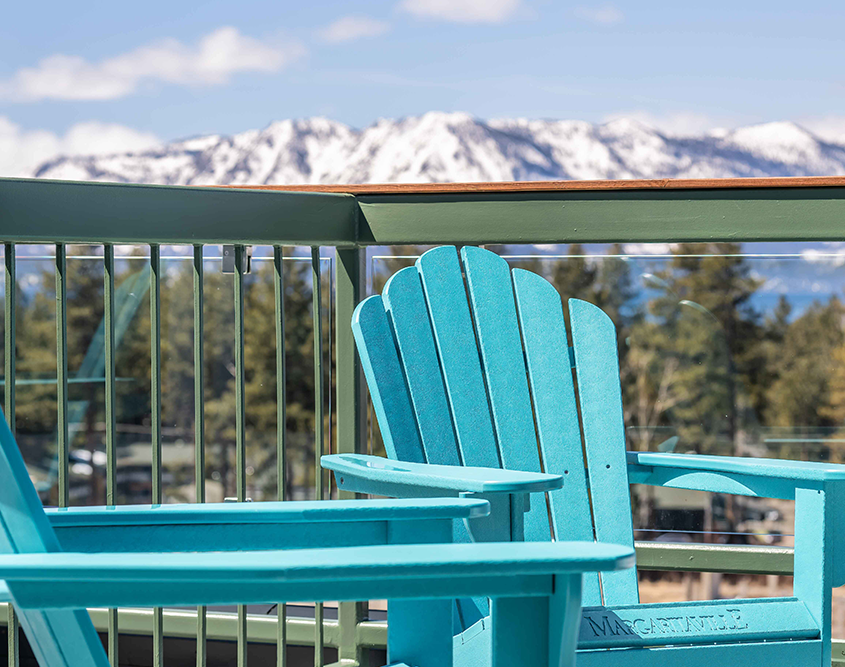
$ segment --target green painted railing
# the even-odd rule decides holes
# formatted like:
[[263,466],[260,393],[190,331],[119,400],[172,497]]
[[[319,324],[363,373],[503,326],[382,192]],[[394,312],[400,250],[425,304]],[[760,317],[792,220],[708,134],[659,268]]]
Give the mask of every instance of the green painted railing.
[[[366,395],[349,325],[353,309],[366,292],[364,259],[366,245],[696,241],[845,241],[845,179],[564,184],[556,183],[453,186],[349,187],[347,192],[290,192],[288,188],[250,189],[175,187],[0,179],[0,242],[5,243],[5,413],[14,429],[15,379],[16,244],[55,244],[59,466],[58,470],[59,504],[68,504],[68,393],[66,267],[66,245],[79,243],[103,245],[105,320],[106,498],[113,503],[116,496],[115,395],[115,244],[149,245],[153,503],[162,498],[161,421],[161,244],[185,244],[193,246],[195,471],[205,469],[205,435],[203,425],[203,245],[234,245],[236,468],[237,500],[245,500],[244,268],[247,245],[273,246],[276,341],[284,341],[283,249],[288,246],[311,247],[314,325],[314,396],[324,393],[320,247],[334,246],[337,451],[366,452]],[[340,665],[363,664],[365,650],[385,646],[386,623],[367,620],[367,603],[341,603],[337,621],[325,619],[322,605],[316,605],[314,619],[286,618],[284,604],[272,616],[247,616],[244,606],[235,614],[185,610],[92,610],[96,626],[108,635],[109,660],[118,664],[118,633],[152,635],[155,667],[162,665],[164,637],[189,637],[197,640],[197,667],[205,667],[207,639],[236,641],[239,667],[245,666],[247,642],[277,644],[277,665],[284,667],[286,644],[315,646],[315,665],[322,665],[323,646],[337,648]],[[790,575],[793,555],[790,549],[637,543],[640,569]],[[278,424],[285,424],[285,356],[283,345],[276,346]],[[285,436],[283,427],[277,433],[278,499],[285,500]],[[9,667],[18,665],[18,633],[13,611],[8,606]],[[316,400],[315,467],[323,450],[323,400]],[[327,478],[315,474],[316,497],[323,498]],[[845,661],[845,643],[835,643],[834,662]],[[205,501],[203,474],[197,474],[196,498]]]

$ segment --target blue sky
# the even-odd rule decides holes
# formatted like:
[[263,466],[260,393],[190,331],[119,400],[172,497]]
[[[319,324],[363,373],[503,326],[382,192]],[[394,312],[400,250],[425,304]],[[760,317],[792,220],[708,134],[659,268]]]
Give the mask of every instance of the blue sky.
[[380,117],[401,117],[431,110],[466,111],[480,117],[568,118],[598,122],[622,115],[635,116],[665,130],[679,133],[774,120],[796,120],[823,134],[845,135],[845,38],[845,2],[613,2],[530,0],[391,0],[353,3],[244,1],[115,3],[110,2],[7,2],[0,25],[0,154],[0,173],[49,152],[98,152],[110,146],[137,148],[159,141],[206,133],[234,133],[284,118],[323,115],[362,128]]

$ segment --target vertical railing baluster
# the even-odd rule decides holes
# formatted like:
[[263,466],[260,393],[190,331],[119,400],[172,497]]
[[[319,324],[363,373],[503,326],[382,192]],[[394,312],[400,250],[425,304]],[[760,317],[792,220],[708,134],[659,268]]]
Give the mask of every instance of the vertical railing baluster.
[[[323,500],[323,478],[320,460],[323,448],[323,366],[321,282],[320,247],[312,247],[311,252],[312,284],[312,308],[314,359],[314,384],[315,458],[315,496],[317,500]],[[324,643],[323,620],[324,613],[323,604],[318,602],[315,606],[315,648],[314,663],[315,667],[323,667],[323,647]]]
[[[235,319],[235,400],[236,422],[236,487],[237,499],[240,503],[246,500],[246,464],[245,441],[245,383],[244,360],[244,265],[245,249],[243,245],[235,245],[234,297]],[[246,606],[238,605],[237,659],[238,667],[247,667],[247,623]]]
[[[16,432],[15,400],[16,396],[16,279],[15,244],[6,243],[4,247],[5,283],[4,324],[5,328],[4,337],[4,375],[5,385],[4,390],[5,416],[12,433]],[[8,603],[7,644],[7,655],[8,667],[19,667],[19,623],[13,605]]]
[[68,441],[69,437],[68,416],[67,306],[66,283],[66,245],[58,242],[55,253],[55,278],[57,350],[57,447],[58,481],[58,507],[67,507],[69,502],[68,476],[69,470]]
[[[332,386],[334,368],[332,362],[333,336],[333,313],[335,306],[334,302],[333,277],[334,270],[332,258],[328,258],[328,299],[326,335],[326,349],[329,351],[327,369],[328,390],[326,394],[326,413],[329,417],[326,421],[326,439],[328,447],[328,454],[332,454],[333,436],[334,438],[332,414],[333,405]],[[333,475],[329,475],[322,478],[326,483],[327,498],[332,499]]]
[[[365,250],[358,248],[337,248],[335,252],[335,273],[336,307],[335,318],[337,445],[337,453],[367,453],[367,406],[363,373],[356,351],[351,325],[354,309],[366,293],[366,283]],[[359,644],[357,638],[357,626],[368,614],[368,602],[341,602],[339,609],[340,641],[338,656],[340,660],[351,660],[364,665],[364,650]],[[337,496],[341,499],[352,499],[362,495],[340,489]]]
[[[162,466],[161,417],[161,341],[160,250],[159,244],[150,244],[150,269],[151,363],[151,437],[152,459],[152,504],[162,503]],[[153,667],[163,667],[163,616],[161,607],[153,610]]]
[[5,286],[4,321],[5,325],[4,340],[4,373],[5,377],[4,398],[4,411],[10,429],[14,435],[16,429],[15,418],[15,397],[16,388],[15,384],[16,364],[16,278],[15,245],[11,243],[4,244]]
[[[282,501],[286,500],[286,452],[285,448],[286,436],[286,361],[285,338],[284,287],[283,247],[274,245],[274,284],[275,308],[277,407],[277,500]],[[286,604],[278,604],[277,609],[277,667],[286,667]]]
[[[115,275],[114,246],[107,243],[104,247],[104,313],[105,355],[105,404],[106,438],[106,505],[111,506],[116,505],[116,421],[115,404],[116,400],[115,363]],[[110,609],[108,615],[108,641],[107,645],[110,664],[114,667],[118,667],[118,644],[119,634],[117,609]]]
[[[204,360],[203,337],[204,330],[203,295],[203,286],[204,270],[202,245],[193,245],[193,311],[194,417],[196,501],[203,504],[206,500],[205,489],[204,410]],[[206,667],[207,657],[207,608],[201,605],[197,610],[197,654],[196,667]]]

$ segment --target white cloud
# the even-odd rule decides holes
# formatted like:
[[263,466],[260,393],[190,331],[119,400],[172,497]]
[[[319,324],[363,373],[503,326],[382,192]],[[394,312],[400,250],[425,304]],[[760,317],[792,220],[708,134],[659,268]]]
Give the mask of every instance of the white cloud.
[[671,243],[629,243],[623,245],[623,252],[627,255],[670,255],[677,248],[677,244]]
[[185,85],[219,85],[227,82],[233,74],[240,72],[275,72],[304,52],[297,43],[283,47],[268,44],[241,34],[235,27],[222,27],[203,37],[195,47],[189,47],[174,39],[163,40],[93,64],[79,56],[57,54],[43,59],[34,67],[22,68],[10,79],[0,82],[0,98],[16,101],[35,101],[47,99],[76,100],[108,100],[123,97],[136,91],[142,82],[155,81]]
[[144,150],[162,144],[154,134],[139,131],[125,126],[94,121],[82,122],[73,126],[62,136],[47,130],[24,130],[7,118],[0,116],[0,176],[31,176],[34,169],[45,161],[63,155],[118,153]]
[[799,119],[798,123],[825,141],[842,144],[845,144],[845,116],[826,116],[822,117],[814,117]]
[[845,249],[839,248],[834,248],[829,251],[815,249],[805,249],[800,252],[802,259],[811,263],[825,264],[829,264],[836,267],[840,267],[845,265]]
[[612,5],[608,5],[600,8],[592,7],[579,7],[574,10],[575,16],[583,20],[600,25],[611,25],[619,23],[624,20],[624,15],[622,11]]
[[465,23],[500,23],[513,16],[521,6],[521,0],[402,0],[400,8],[418,16]]
[[330,43],[339,43],[364,38],[377,36],[388,31],[390,27],[388,23],[367,17],[347,16],[335,21],[318,32],[318,36],[324,41]]

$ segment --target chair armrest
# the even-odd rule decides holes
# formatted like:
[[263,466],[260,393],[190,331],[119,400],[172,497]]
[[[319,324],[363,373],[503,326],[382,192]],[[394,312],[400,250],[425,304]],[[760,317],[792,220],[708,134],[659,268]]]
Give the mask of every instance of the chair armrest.
[[471,595],[510,596],[521,595],[550,595],[555,591],[552,575],[624,569],[634,566],[634,550],[627,546],[587,542],[439,544],[366,546],[279,551],[239,552],[236,557],[223,553],[147,553],[125,554],[36,553],[0,555],[0,579],[5,579],[20,608],[62,608],[134,606],[185,606],[275,601],[387,598],[448,598]]
[[150,526],[244,524],[285,524],[355,522],[395,520],[467,519],[489,515],[489,502],[479,499],[441,498],[437,499],[392,500],[354,500],[275,502],[178,504],[158,505],[135,505],[100,507],[44,508],[52,525],[57,528],[95,526]]
[[487,499],[438,498],[406,500],[360,500],[189,504],[156,506],[84,507],[46,511],[64,552],[102,553],[247,551],[382,544],[393,528],[403,524],[423,542],[432,541],[431,533],[453,525],[455,520],[483,520],[492,510]]
[[523,494],[551,491],[562,487],[564,478],[560,475],[514,471],[491,468],[452,466],[401,462],[375,456],[352,454],[336,454],[321,457],[321,467],[333,471],[339,488],[351,491],[393,497],[456,496],[463,492],[486,494],[491,493]]
[[627,452],[629,480],[633,483],[742,495],[792,499],[796,488],[820,488],[827,483],[845,481],[845,465],[825,463],[751,458],[646,452]]

